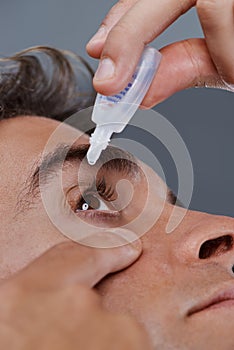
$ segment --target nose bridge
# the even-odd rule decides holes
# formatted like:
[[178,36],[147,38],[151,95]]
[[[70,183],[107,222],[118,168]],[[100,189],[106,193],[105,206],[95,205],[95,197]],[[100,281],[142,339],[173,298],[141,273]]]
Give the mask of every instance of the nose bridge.
[[199,262],[206,262],[214,260],[223,264],[227,267],[231,268],[234,263],[234,218],[229,217],[198,213],[194,213],[194,215],[191,215],[187,230],[182,234],[181,239],[177,241],[175,247],[176,255],[179,260]]

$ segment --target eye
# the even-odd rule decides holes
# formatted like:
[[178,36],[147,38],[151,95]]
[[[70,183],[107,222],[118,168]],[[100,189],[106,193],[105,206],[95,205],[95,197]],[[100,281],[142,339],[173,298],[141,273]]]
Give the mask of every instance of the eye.
[[111,209],[105,204],[105,201],[98,198],[97,197],[97,196],[91,194],[85,196],[85,200],[83,197],[77,204],[75,212],[82,211],[93,210],[106,211]]

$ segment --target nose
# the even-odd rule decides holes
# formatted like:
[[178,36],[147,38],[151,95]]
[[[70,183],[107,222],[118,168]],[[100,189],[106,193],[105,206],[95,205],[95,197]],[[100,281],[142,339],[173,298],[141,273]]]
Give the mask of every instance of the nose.
[[221,264],[226,268],[233,273],[232,269],[234,264],[234,218],[206,214],[202,214],[198,219],[197,215],[196,218],[191,224],[189,229],[182,235],[181,240],[177,242],[175,247],[177,258],[186,262],[194,262],[198,263],[209,262],[215,262]]

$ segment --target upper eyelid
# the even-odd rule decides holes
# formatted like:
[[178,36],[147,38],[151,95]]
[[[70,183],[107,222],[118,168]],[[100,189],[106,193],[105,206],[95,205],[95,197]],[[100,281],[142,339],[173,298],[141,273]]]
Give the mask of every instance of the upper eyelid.
[[[66,193],[66,197],[68,196],[70,192],[76,188],[77,188],[78,193],[78,197],[75,201],[80,203],[83,198],[85,201],[86,194],[87,196],[92,195],[98,195],[103,200],[107,202],[108,202],[108,199],[112,197],[110,196],[113,195],[115,190],[112,186],[107,187],[107,194],[105,191],[106,191],[106,188],[103,188],[103,192],[104,193],[100,192],[100,186],[107,186],[106,185],[105,180],[103,177],[100,184],[96,186],[95,183],[95,181],[82,192],[79,187],[78,184],[71,187],[71,189],[70,187]],[[104,195],[106,196],[104,199]]]

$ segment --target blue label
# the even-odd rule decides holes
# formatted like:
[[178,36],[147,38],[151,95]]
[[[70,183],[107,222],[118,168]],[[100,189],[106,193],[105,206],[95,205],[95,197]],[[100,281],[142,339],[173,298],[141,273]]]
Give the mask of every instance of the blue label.
[[133,84],[133,82],[136,78],[137,76],[137,72],[135,72],[132,76],[132,81],[128,83],[124,90],[123,90],[119,93],[115,95],[110,96],[106,96],[100,95],[101,99],[107,102],[115,103],[115,104],[121,101],[122,99],[131,88]]

